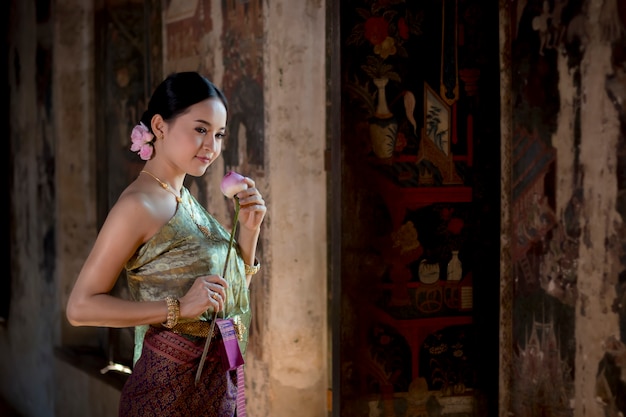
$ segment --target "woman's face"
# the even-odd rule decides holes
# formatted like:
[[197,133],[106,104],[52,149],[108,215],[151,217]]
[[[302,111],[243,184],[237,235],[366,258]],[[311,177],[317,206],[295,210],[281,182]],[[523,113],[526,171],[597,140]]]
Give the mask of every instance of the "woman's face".
[[221,100],[217,98],[210,98],[189,107],[186,112],[180,115],[174,120],[167,124],[167,130],[165,134],[165,138],[162,142],[164,154],[180,169],[193,176],[202,176],[213,161],[217,159],[220,154],[226,128],[227,112]]

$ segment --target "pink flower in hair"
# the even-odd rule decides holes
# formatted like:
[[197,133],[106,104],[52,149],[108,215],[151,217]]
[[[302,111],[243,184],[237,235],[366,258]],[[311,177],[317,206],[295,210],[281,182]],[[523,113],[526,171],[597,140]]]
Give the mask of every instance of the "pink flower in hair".
[[142,122],[141,122],[133,128],[131,134],[131,140],[132,144],[130,150],[134,152],[137,152],[142,160],[148,160],[152,157],[153,151],[153,142],[154,136]]

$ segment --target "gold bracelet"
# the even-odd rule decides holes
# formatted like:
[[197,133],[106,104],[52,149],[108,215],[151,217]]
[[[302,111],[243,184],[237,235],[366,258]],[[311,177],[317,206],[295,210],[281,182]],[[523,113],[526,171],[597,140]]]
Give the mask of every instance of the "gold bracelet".
[[253,275],[257,273],[260,269],[260,262],[255,258],[253,267],[244,263],[245,269],[245,275]]
[[165,299],[168,309],[167,318],[166,322],[162,323],[163,326],[170,329],[174,327],[178,322],[180,315],[180,303],[178,299],[174,297],[169,296]]

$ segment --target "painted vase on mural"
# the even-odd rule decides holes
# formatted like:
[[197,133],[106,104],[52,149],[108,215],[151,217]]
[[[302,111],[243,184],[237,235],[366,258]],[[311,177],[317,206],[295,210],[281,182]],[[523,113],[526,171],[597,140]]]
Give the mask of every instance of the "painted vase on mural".
[[439,280],[440,270],[439,263],[428,263],[426,259],[424,259],[419,263],[418,273],[420,281],[425,284],[432,284]]
[[452,257],[447,266],[447,281],[460,281],[462,276],[462,264],[458,256],[459,250],[452,250]]
[[369,119],[369,124],[370,137],[373,152],[379,159],[390,159],[393,155],[396,143],[398,126],[397,121],[393,114],[389,110],[387,102],[385,89],[388,82],[388,78],[374,78],[374,83],[377,88],[377,105],[375,115]]

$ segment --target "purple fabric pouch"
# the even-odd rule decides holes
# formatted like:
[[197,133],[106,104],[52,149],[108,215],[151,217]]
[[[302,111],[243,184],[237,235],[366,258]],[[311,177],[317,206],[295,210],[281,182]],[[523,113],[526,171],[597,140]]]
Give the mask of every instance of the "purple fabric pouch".
[[230,319],[217,319],[216,324],[220,331],[222,338],[222,342],[220,346],[220,351],[223,367],[225,371],[234,370],[245,363],[241,353],[236,332],[233,325],[233,321]]

